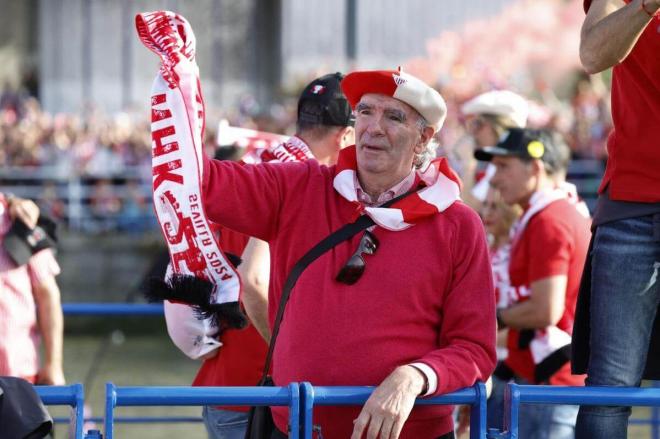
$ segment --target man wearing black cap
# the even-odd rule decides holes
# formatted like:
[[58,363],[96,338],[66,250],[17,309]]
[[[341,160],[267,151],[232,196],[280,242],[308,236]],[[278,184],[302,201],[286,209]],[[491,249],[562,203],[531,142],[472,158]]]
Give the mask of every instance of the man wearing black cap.
[[[283,162],[313,159],[324,165],[332,165],[336,163],[339,151],[345,147],[354,143],[354,118],[352,110],[340,87],[343,75],[337,72],[319,77],[308,84],[302,91],[298,102],[297,113],[296,134],[284,143],[274,148],[258,150],[251,153],[252,158],[245,160],[251,163],[279,161]],[[243,254],[243,262],[238,269],[243,281],[243,301],[248,315],[265,340],[271,339],[267,314],[268,302],[267,298],[269,263],[268,244],[253,237],[248,244]]]
[[[204,329],[193,320],[183,324],[182,315],[195,320],[193,313],[182,314],[176,311],[178,305],[167,304],[166,317],[169,333],[179,348],[191,357],[205,360],[192,384],[196,386],[251,386],[257,384],[264,362],[267,347],[263,340],[270,340],[270,331],[268,323],[268,292],[270,260],[268,243],[256,238],[250,238],[227,228],[220,228],[220,239],[224,251],[241,255],[242,262],[237,269],[241,275],[243,288],[241,299],[252,324],[244,330],[226,329],[219,339],[222,346],[199,357],[199,343],[187,343],[191,338],[190,328]],[[354,142],[354,117],[349,104],[339,87],[343,74],[333,73],[319,77],[311,82],[303,89],[298,102],[296,134],[282,144],[275,147],[251,151],[244,161],[251,164],[266,162],[294,162],[313,159],[324,165],[335,165],[340,149]],[[210,439],[242,439],[245,433],[248,407],[218,407],[208,406],[203,408],[203,417]]]
[[[507,359],[499,365],[494,374],[495,389],[503,389],[502,381],[513,379],[523,383],[566,385],[583,385],[583,377],[570,375],[570,346],[576,299],[581,275],[582,263],[587,251],[589,235],[589,219],[579,210],[577,202],[557,185],[556,175],[562,172],[566,146],[549,132],[514,128],[505,133],[498,144],[475,151],[475,158],[495,164],[496,172],[491,181],[506,203],[520,206],[523,210],[522,216],[512,227],[512,244],[509,272],[517,297],[510,298],[513,303],[509,308],[498,310],[498,324],[500,328],[509,327],[507,346],[509,353]],[[577,407],[525,405],[520,409],[526,412],[520,416],[520,437],[539,438],[573,438]],[[496,407],[502,403],[500,392],[495,391],[492,399],[489,420],[492,427],[501,428],[501,412]]]

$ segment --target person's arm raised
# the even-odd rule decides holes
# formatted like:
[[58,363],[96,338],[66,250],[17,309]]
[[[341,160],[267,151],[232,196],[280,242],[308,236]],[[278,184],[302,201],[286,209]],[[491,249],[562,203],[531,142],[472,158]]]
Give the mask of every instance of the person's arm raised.
[[660,7],[660,0],[633,0],[626,5],[623,0],[593,0],[587,14],[581,30],[580,51],[580,58],[583,66],[588,73],[594,74],[612,67],[621,62],[629,55],[645,28],[652,19],[650,14],[654,14]]

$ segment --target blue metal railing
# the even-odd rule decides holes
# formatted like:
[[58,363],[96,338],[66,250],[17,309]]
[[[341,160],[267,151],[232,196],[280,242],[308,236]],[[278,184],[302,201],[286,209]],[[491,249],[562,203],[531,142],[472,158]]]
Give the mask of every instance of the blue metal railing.
[[[135,316],[140,315],[159,316],[163,314],[163,304],[98,303],[64,303],[63,310],[66,315],[80,315]],[[303,412],[307,410],[309,405],[331,405],[331,401],[345,401],[337,404],[360,404],[365,402],[368,397],[369,387],[358,388],[342,387],[335,388],[313,387],[308,383],[302,383],[300,388]],[[472,406],[471,431],[478,430],[482,435],[486,422],[485,407],[479,416],[474,416],[476,408],[473,401],[458,401],[467,395],[450,394],[434,399],[421,399],[421,404],[431,403],[446,404],[468,404]],[[592,388],[565,388],[554,386],[517,386],[534,388],[536,392],[544,392],[547,387],[551,394],[548,398],[558,395],[556,389],[575,389],[576,395],[582,395],[580,400],[592,400],[591,405],[604,405],[601,401],[594,399],[599,397],[600,393],[590,394]],[[660,439],[660,404],[646,404],[652,407],[651,417],[647,419],[630,419],[629,424],[645,424],[651,426],[651,438]],[[116,417],[115,422],[156,422],[159,418],[134,418]],[[302,421],[305,433],[311,429],[311,415],[308,417],[302,413]],[[627,389],[623,389],[624,393],[621,405],[637,405],[635,399],[627,399]],[[655,393],[651,388],[651,393],[660,395],[659,383],[654,381]],[[617,394],[622,388],[605,388]],[[182,418],[181,422],[193,422],[193,418]],[[205,403],[183,405],[206,405]],[[646,391],[650,389],[629,389]],[[450,397],[459,399],[443,400]],[[507,431],[503,437],[509,437]],[[162,404],[166,405],[182,405],[180,404]],[[346,394],[347,389],[352,393]],[[233,405],[242,405],[235,402]],[[486,437],[484,436],[470,436],[474,437]],[[515,424],[517,430],[517,419]]]
[[289,406],[289,422],[291,429],[290,438],[298,439],[300,398],[298,383],[292,383],[285,387],[117,387],[112,383],[106,383],[105,433],[105,439],[113,439],[113,431],[114,409],[117,406],[180,406],[213,405],[256,405]]
[[[314,386],[306,382],[301,384],[293,383],[286,387],[117,387],[110,383],[106,384],[105,439],[112,439],[114,423],[127,420],[114,417],[114,408],[118,406],[186,406],[209,405],[276,405],[289,407],[290,438],[312,438],[313,406],[358,405],[364,404],[375,387]],[[481,382],[474,386],[437,397],[417,399],[416,405],[447,404],[462,404],[471,406],[471,418],[470,439],[518,439],[519,404],[552,404],[638,406],[660,407],[660,388],[576,387],[509,384],[506,390],[505,432],[491,430],[486,433],[486,389]],[[45,405],[67,405],[73,408],[71,422],[75,423],[75,439],[98,438],[99,432],[91,430],[83,437],[83,414],[84,392],[81,383],[68,386],[34,386]],[[652,438],[658,438],[658,423],[652,423]],[[128,422],[154,422],[154,419],[144,418],[138,420],[130,418]],[[199,420],[191,418],[190,423]]]
[[83,439],[83,428],[84,390],[82,384],[78,383],[66,386],[34,386],[37,393],[45,405],[69,405],[72,409],[72,414],[74,425],[75,439]]
[[100,315],[125,316],[163,316],[163,304],[141,304],[119,303],[63,303],[62,306],[63,313],[66,315],[79,315],[96,316]]
[[[619,406],[639,406],[660,407],[660,389],[656,388],[618,387],[580,387],[533,385],[520,385],[513,383],[509,383],[505,395],[505,418],[504,423],[505,431],[495,437],[506,439],[518,439],[519,404],[561,404],[584,405]],[[656,423],[652,427],[652,438],[658,439],[658,427]]]
[[[313,386],[305,381],[301,386],[301,412],[304,438],[311,438],[313,425],[313,406],[360,405],[364,404],[375,388],[366,386],[360,387],[350,387],[336,386],[332,387],[322,386]],[[416,405],[443,405],[462,404],[471,406],[471,412],[470,439],[486,439],[486,389],[484,383],[478,383],[471,387],[437,397],[417,399]]]

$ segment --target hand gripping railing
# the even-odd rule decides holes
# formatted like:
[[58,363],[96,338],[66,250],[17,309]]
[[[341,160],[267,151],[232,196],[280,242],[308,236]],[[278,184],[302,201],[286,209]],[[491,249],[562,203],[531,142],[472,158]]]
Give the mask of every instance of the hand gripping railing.
[[75,439],[83,439],[83,426],[84,392],[82,384],[77,383],[67,386],[34,386],[37,393],[45,405],[67,405],[73,408],[72,415],[75,428]]
[[[354,387],[335,386],[331,387],[321,386],[313,386],[307,382],[300,384],[301,392],[301,409],[303,433],[303,438],[312,438],[313,418],[313,408],[316,404],[320,406],[351,405],[361,405],[365,403],[375,388],[370,386]],[[486,389],[484,383],[477,383],[472,387],[463,389],[447,394],[430,398],[418,398],[415,405],[465,404],[471,406],[470,439],[486,439]]]
[[290,438],[298,439],[299,425],[299,414],[300,400],[298,383],[292,383],[285,387],[117,387],[112,383],[106,383],[105,433],[105,439],[113,439],[113,430],[114,410],[115,406],[191,406],[214,405],[256,405],[289,406],[289,422],[291,429]]
[[504,423],[505,431],[488,437],[503,439],[518,439],[518,432],[519,410],[520,404],[559,404],[613,406],[641,406],[660,407],[660,389],[656,388],[621,387],[578,387],[535,385],[520,385],[513,383],[509,383],[505,392],[505,416]]

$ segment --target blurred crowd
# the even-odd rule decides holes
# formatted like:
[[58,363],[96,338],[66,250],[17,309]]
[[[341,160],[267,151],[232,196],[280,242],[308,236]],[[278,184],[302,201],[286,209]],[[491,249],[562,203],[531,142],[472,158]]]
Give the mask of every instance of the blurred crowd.
[[[6,88],[0,97],[0,166],[49,166],[88,176],[106,177],[120,174],[127,169],[138,166],[150,166],[150,139],[149,122],[145,114],[127,112],[109,116],[92,108],[82,114],[52,114],[42,110],[37,99]],[[526,95],[532,99],[531,126],[553,128],[563,134],[571,148],[574,158],[605,159],[604,143],[610,130],[609,91],[600,77],[576,73],[575,84],[567,99],[561,99],[547,86],[539,84]],[[256,104],[247,98],[234,111],[223,114],[232,125],[285,134],[293,134],[295,118],[295,100],[286,106],[276,105],[267,111],[259,110]],[[472,96],[457,95],[450,86],[440,87],[450,109],[447,121],[437,140],[444,150],[451,149],[466,131],[459,109],[461,104]],[[213,145],[216,130],[210,117],[207,137]],[[477,90],[475,95],[488,90]]]
[[[67,203],[58,187],[61,182],[77,176],[89,189],[83,204],[101,230],[125,227],[129,230],[137,224],[139,230],[154,222],[140,219],[152,215],[148,206],[150,178],[150,132],[148,116],[145,111],[131,111],[110,115],[92,107],[79,114],[53,114],[43,110],[38,100],[28,94],[5,87],[0,96],[0,168],[5,170],[3,178],[8,176],[7,169],[13,170],[10,177],[19,182],[21,173],[43,172],[38,198],[42,209],[56,219],[67,220]],[[573,158],[604,161],[606,157],[605,143],[611,127],[608,87],[599,75],[590,76],[576,71],[572,88],[561,97],[545,84],[537,82],[534,90],[522,94],[531,100],[529,126],[535,128],[552,128],[563,135],[571,149]],[[265,110],[247,96],[232,110],[219,110],[208,103],[206,143],[209,154],[214,156],[217,146],[217,121],[228,119],[230,125],[289,135],[295,131],[295,99],[286,100]],[[450,84],[439,88],[448,103],[449,111],[444,127],[436,137],[439,154],[448,156],[459,174],[466,165],[463,161],[473,148],[465,147],[466,131],[465,117],[460,112],[461,105],[475,95],[488,90],[476,90],[471,96],[453,89]]]

